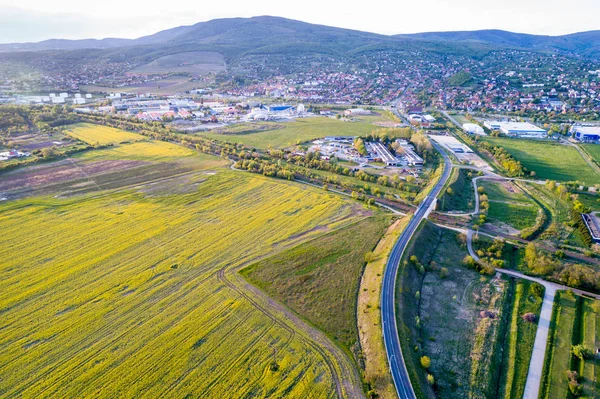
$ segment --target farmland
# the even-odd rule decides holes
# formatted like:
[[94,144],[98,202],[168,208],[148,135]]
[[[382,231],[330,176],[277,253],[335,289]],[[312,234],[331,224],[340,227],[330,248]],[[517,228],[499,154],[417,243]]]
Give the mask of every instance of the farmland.
[[208,138],[237,143],[242,143],[247,146],[261,148],[265,149],[270,146],[274,148],[285,148],[289,147],[318,138],[337,135],[350,136],[366,135],[378,127],[374,125],[366,122],[355,121],[357,122],[340,121],[336,119],[324,117],[313,117],[285,123],[283,128],[277,123],[266,123],[274,126],[274,130],[269,130],[240,134],[241,135],[229,134],[225,135],[212,132],[202,132],[201,135]]
[[[357,386],[349,359],[322,335],[276,306],[258,292],[249,289],[236,272],[244,266],[332,230],[352,225],[364,210],[361,206],[323,191],[227,169],[218,159],[166,143],[147,141],[89,151],[72,159],[45,164],[0,175],[2,182],[12,181],[20,195],[0,204],[0,229],[12,233],[0,236],[0,307],[2,314],[0,322],[0,397],[192,397],[202,393],[203,397],[288,396],[296,397],[346,395]],[[83,192],[72,192],[73,188],[91,182]],[[33,191],[23,192],[22,185],[28,183]],[[338,375],[344,375],[344,382],[336,384]]]
[[111,87],[95,85],[82,85],[81,89],[87,92],[127,93],[151,93],[159,95],[173,95],[177,93],[182,93],[186,91],[201,87],[205,84],[193,80],[185,74],[176,74],[157,80],[151,80],[141,83],[133,84],[125,86]]
[[122,130],[100,125],[82,123],[82,124],[71,125],[63,130],[67,135],[90,144],[98,144],[103,145],[110,144],[114,144],[126,141],[136,141],[145,140],[145,137],[134,133],[127,132]]
[[225,70],[225,60],[222,54],[216,52],[201,51],[197,52],[190,52],[167,55],[159,58],[149,63],[133,69],[129,73],[138,74],[150,74],[187,73],[196,76],[220,72]]
[[535,172],[536,178],[560,181],[582,181],[589,185],[600,183],[600,177],[581,156],[576,149],[570,146],[550,142],[521,139],[517,139],[494,137],[485,137],[484,139],[492,144],[505,148],[516,160],[521,162],[525,168]]
[[334,341],[351,351],[358,351],[358,332],[356,321],[357,293],[367,253],[372,251],[390,223],[389,216],[371,216],[353,224],[300,245],[273,257],[266,259],[243,270],[242,274],[251,282],[267,292],[270,296],[286,305],[330,335]]

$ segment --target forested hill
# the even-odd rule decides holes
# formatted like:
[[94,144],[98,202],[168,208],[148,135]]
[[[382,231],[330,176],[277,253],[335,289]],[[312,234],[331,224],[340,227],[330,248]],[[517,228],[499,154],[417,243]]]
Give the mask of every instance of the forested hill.
[[432,32],[402,35],[396,35],[395,38],[408,38],[419,39],[427,41],[442,41],[450,43],[465,43],[472,44],[477,43],[503,47],[508,47],[538,51],[556,51],[565,54],[578,55],[597,59],[600,58],[600,30],[577,33],[559,36],[536,35],[510,32],[501,30],[479,30],[475,31]]

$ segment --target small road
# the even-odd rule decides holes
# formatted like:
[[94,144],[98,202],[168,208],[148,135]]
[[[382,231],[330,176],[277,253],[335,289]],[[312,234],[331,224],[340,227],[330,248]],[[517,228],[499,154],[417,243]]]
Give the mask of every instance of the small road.
[[399,339],[396,317],[395,298],[395,292],[396,282],[400,261],[406,247],[420,223],[431,211],[435,204],[436,198],[450,176],[452,165],[448,156],[436,143],[432,143],[436,149],[441,153],[444,159],[444,171],[438,182],[417,209],[414,215],[405,229],[396,242],[389,257],[384,274],[381,301],[381,309],[384,340],[388,362],[399,399],[412,399],[416,398],[404,360]]
[[[572,288],[559,284],[550,282],[515,271],[497,268],[496,271],[503,274],[511,277],[524,279],[541,284],[545,289],[535,340],[525,387],[523,399],[538,399],[539,394],[549,332],[555,295],[558,290],[569,290],[578,295],[600,299],[600,295]],[[467,229],[467,245],[469,254],[477,261],[481,261],[474,251],[472,246],[473,230]]]

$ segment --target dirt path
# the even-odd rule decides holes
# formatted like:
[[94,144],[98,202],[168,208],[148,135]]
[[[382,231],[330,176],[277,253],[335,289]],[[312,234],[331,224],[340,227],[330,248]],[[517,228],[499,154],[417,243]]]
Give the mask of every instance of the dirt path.
[[290,333],[290,340],[294,337],[300,340],[320,354],[327,366],[332,376],[335,391],[338,398],[365,398],[361,380],[355,366],[345,353],[338,347],[322,332],[306,323],[297,315],[269,297],[259,289],[251,285],[240,276],[238,271],[246,265],[234,268],[223,267],[217,274],[219,280],[248,300],[255,308],[267,316],[276,324]]

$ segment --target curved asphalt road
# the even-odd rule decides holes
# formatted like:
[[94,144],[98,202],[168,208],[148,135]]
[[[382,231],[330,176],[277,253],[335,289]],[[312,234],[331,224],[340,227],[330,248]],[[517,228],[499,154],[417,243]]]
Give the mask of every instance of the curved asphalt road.
[[395,311],[395,292],[396,280],[400,261],[406,247],[421,221],[426,218],[434,204],[435,199],[449,178],[452,167],[449,157],[437,144],[432,142],[433,146],[441,153],[444,159],[444,170],[441,177],[428,196],[423,200],[406,228],[395,243],[387,263],[384,275],[381,302],[381,306],[383,329],[383,334],[389,365],[399,399],[415,399],[416,397],[408,375],[402,354],[398,333]]

